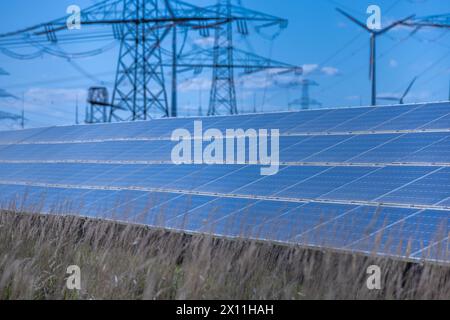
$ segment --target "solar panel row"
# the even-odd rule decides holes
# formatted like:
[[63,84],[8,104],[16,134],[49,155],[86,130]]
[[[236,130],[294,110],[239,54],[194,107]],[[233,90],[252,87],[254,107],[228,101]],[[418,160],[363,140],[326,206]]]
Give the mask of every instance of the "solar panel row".
[[97,188],[108,188],[137,189],[151,191],[159,190],[192,193],[214,194],[264,198],[275,197],[287,200],[321,200],[358,201],[376,204],[414,205],[446,207],[440,204],[450,196],[450,167],[428,166],[413,167],[409,166],[366,167],[352,166],[281,166],[279,174],[271,176],[261,176],[257,166],[244,165],[228,166],[191,165],[179,166],[165,164],[161,165],[125,165],[103,164],[51,164],[2,164],[0,171],[0,183],[11,184],[81,186]]
[[[363,163],[447,163],[450,158],[450,132],[435,132],[431,133],[336,135],[280,137],[280,162],[285,163],[312,162]],[[84,161],[149,162],[171,162],[171,151],[178,142],[163,140],[142,141],[122,140],[103,142],[89,143],[17,144],[9,145],[0,149],[0,161]],[[248,155],[248,143],[246,147]],[[225,152],[225,144],[222,151]],[[204,141],[203,145],[208,145]]]
[[[363,252],[431,259],[448,260],[448,225],[448,211],[354,205],[311,202],[300,202],[296,203],[279,201],[178,194],[170,193],[149,193],[137,191],[110,191],[104,190],[44,188],[21,186],[7,186],[2,189],[2,199],[16,200],[25,208],[35,208],[35,212],[45,212],[61,214],[68,213],[142,223],[148,225],[192,232],[212,233],[230,237],[246,237],[284,242],[300,243],[310,246],[318,246],[359,251]],[[442,245],[443,252],[436,250],[439,241]]]
[[[347,132],[374,131],[437,130],[448,129],[450,120],[450,113],[447,103],[435,103],[433,104],[422,104],[407,106],[374,107],[320,110],[314,111],[277,113],[237,116],[202,118],[204,129],[215,128],[222,130],[229,128],[240,128],[245,129],[252,128],[265,129],[279,128],[282,135],[295,134],[334,132],[339,133]],[[0,144],[7,144],[23,142],[78,141],[113,139],[170,138],[173,128],[185,128],[193,131],[193,122],[198,118],[179,118],[154,121],[151,126],[146,122],[125,123],[101,125],[58,127],[35,129],[18,132],[2,132],[0,139]]]
[[179,127],[193,131],[195,119],[172,119],[144,122],[47,128],[0,133],[0,204],[3,208],[18,207],[24,211],[78,214],[95,217],[103,217],[192,232],[209,232],[230,237],[239,236],[364,252],[450,261],[448,236],[450,231],[450,105],[443,103],[421,105],[340,109],[209,118],[201,119],[204,128],[233,129],[280,129],[280,166],[278,175],[261,176],[259,164],[212,165],[194,164],[177,166],[171,163],[171,151],[175,143],[170,141],[171,132]]

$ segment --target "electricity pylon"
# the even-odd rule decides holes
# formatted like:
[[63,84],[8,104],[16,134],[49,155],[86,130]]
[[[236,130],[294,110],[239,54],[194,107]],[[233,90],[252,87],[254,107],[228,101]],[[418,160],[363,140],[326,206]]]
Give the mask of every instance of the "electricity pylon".
[[[234,71],[231,66],[233,65],[233,32],[231,23],[226,23],[228,24],[217,27],[215,31],[215,40],[213,51],[214,53],[213,64],[217,66],[213,69],[212,84],[208,114],[209,115],[215,115],[219,113],[221,109],[232,115],[238,113],[237,107],[235,83],[234,82]],[[231,16],[231,0],[218,0],[217,13],[219,15]]]
[[[233,65],[235,65],[234,57],[233,28],[233,21],[230,19],[228,23],[216,27],[214,36],[213,59],[214,68],[213,69],[212,82],[208,115],[215,115],[225,113],[234,115],[238,113],[234,72]],[[237,31],[244,36],[248,36],[249,32],[249,28],[247,24],[250,21],[258,21],[259,25],[255,29],[257,30],[273,26],[277,26],[281,29],[287,28],[287,20],[272,16],[242,7],[241,5],[237,6],[231,4],[231,0],[217,0],[217,4],[212,7],[208,7],[208,9],[217,11],[217,15],[228,17],[237,17],[241,18],[237,22]]]
[[312,80],[306,79],[302,79],[299,83],[302,89],[302,95],[300,99],[297,99],[289,103],[289,106],[301,106],[302,110],[309,110],[311,106],[321,106],[322,104],[318,101],[310,97],[310,87],[313,86],[318,86],[320,85],[316,82]]
[[[120,40],[120,52],[117,64],[116,75],[111,102],[104,106],[110,110],[107,121],[138,120],[150,119],[154,116],[170,116],[161,58],[161,44],[174,26],[191,29],[206,28],[208,23],[216,24],[223,21],[224,17],[217,17],[214,12],[178,0],[105,0],[81,11],[80,16],[80,25],[83,29],[92,26],[101,26],[112,27],[111,32],[115,39]],[[0,39],[7,39],[11,41],[19,41],[30,44],[43,43],[44,39],[49,44],[56,45],[61,37],[67,43],[72,35],[78,41],[83,39],[82,30],[74,31],[68,29],[67,22],[70,16],[65,17],[24,29],[0,35]],[[86,39],[91,36],[85,35]]]
[[[214,74],[218,75],[222,70],[226,70],[224,77],[215,83],[213,80],[211,88],[209,115],[234,114],[238,113],[238,108],[235,100],[234,73],[236,70],[240,70],[242,76],[247,76],[264,71],[270,71],[272,75],[293,73],[297,76],[303,74],[303,68],[263,57],[256,54],[232,47],[231,52],[233,58],[231,62],[227,60],[223,61],[216,61],[217,56],[213,50],[203,49],[198,48],[178,57],[178,67],[184,70],[193,70],[198,74],[204,69],[212,69]],[[232,105],[237,107],[234,110],[227,107]],[[234,92],[234,94],[227,94],[228,91]],[[232,75],[231,82],[228,76]]]
[[[231,6],[231,10],[223,11],[213,6],[204,8],[176,0],[105,0],[80,11],[79,22],[82,30],[69,30],[67,24],[72,17],[68,16],[20,30],[0,35],[1,46],[19,43],[43,49],[36,56],[55,52],[70,60],[73,55],[65,55],[54,49],[57,45],[74,41],[79,42],[93,37],[92,33],[82,33],[91,26],[111,28],[109,34],[120,42],[120,51],[117,64],[115,82],[110,103],[103,106],[110,111],[107,121],[140,120],[177,115],[176,96],[176,78],[172,79],[172,105],[169,109],[168,94],[162,57],[164,53],[162,49],[163,42],[168,39],[168,35],[173,31],[172,46],[176,49],[176,31],[196,30],[206,37],[210,30],[226,29],[227,37],[233,30],[232,24],[237,23],[241,30],[246,29],[246,21],[254,21],[259,29],[279,25],[286,27],[287,21],[279,18],[238,7]],[[176,51],[173,51],[172,75],[177,75]],[[233,61],[228,57],[227,61]]]

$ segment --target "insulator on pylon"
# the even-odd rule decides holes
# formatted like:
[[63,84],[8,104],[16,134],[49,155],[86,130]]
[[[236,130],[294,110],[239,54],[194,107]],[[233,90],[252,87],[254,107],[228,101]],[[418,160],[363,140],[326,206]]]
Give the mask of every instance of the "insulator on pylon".
[[123,37],[123,30],[122,26],[117,24],[114,24],[112,25],[113,35],[116,40],[121,40]]
[[52,25],[53,24],[48,24],[44,26],[45,30],[46,36],[49,42],[53,43],[57,43],[57,39],[56,34]]
[[210,32],[209,28],[205,22],[201,22],[201,24],[199,28],[199,32],[200,36],[204,37],[208,37],[210,36]]
[[243,20],[238,20],[237,25],[237,29],[240,34],[245,36],[248,35],[249,35],[249,31],[247,22]]

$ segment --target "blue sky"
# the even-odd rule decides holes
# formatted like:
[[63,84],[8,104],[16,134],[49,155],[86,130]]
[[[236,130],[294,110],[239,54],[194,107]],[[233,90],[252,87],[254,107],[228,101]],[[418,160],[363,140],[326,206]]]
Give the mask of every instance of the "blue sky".
[[[246,42],[236,35],[236,46],[246,50],[251,47],[259,55],[301,66],[309,73],[305,75],[321,85],[311,89],[311,96],[322,103],[323,107],[350,106],[370,103],[370,84],[368,76],[369,46],[368,34],[336,12],[335,8],[339,6],[363,21],[367,19],[366,8],[373,3],[381,7],[383,25],[412,14],[423,16],[435,14],[450,13],[450,1],[434,0],[378,0],[372,1],[356,0],[242,0],[243,6],[289,19],[289,27],[272,42],[262,38],[254,31]],[[25,105],[28,121],[26,125],[32,127],[75,123],[74,108],[77,99],[83,116],[87,88],[92,85],[104,84],[110,88],[114,78],[118,49],[118,45],[100,56],[75,61],[79,66],[90,74],[90,78],[85,76],[65,59],[47,55],[33,60],[15,60],[0,53],[0,67],[9,72],[10,76],[0,76],[0,87],[19,97],[25,96]],[[434,101],[447,99],[450,79],[450,31],[435,29],[424,29],[411,36],[411,29],[401,27],[380,38],[378,44],[378,95],[400,95],[415,76],[420,76],[407,99],[408,102]],[[288,102],[300,97],[300,87],[277,86],[274,82],[285,83],[294,79],[283,77],[277,79],[265,73],[243,78],[237,71],[238,99],[240,110],[244,112],[253,109],[255,103],[258,111],[287,110]],[[74,3],[82,8],[94,4],[93,0],[16,0],[0,2],[0,33],[11,31],[64,16],[67,7]],[[180,114],[185,115],[195,115],[200,104],[206,109],[207,105],[210,71],[205,71],[196,77],[190,72],[180,77]],[[78,52],[106,46],[108,42],[60,46],[68,52]],[[20,113],[22,102],[9,99],[0,99],[0,110]],[[192,4],[202,5],[214,3],[207,0],[191,0]],[[29,53],[34,49],[18,48],[14,52]],[[2,121],[0,129],[11,127],[11,123]]]

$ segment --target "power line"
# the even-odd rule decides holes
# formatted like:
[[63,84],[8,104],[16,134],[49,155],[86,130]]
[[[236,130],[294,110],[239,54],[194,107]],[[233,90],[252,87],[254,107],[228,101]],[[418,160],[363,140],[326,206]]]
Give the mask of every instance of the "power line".
[[[5,86],[5,88],[10,89],[14,89],[26,87],[49,84],[58,84],[77,81],[86,79],[85,78],[85,76],[74,76],[72,77],[56,78],[48,80],[36,81],[30,82],[18,83],[7,86]],[[105,72],[104,72],[93,74],[94,77],[107,76],[113,75],[116,73],[112,71],[107,71]]]

